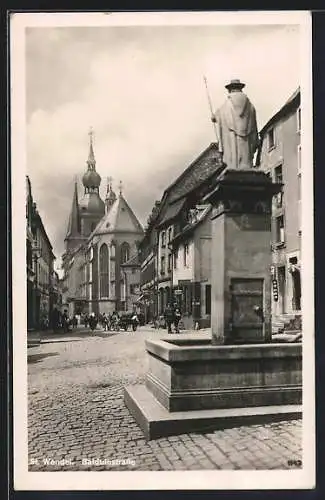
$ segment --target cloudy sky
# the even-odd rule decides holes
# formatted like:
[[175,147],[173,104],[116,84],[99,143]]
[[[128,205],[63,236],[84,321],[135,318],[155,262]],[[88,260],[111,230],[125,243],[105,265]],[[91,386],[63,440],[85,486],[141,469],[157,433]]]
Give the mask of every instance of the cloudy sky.
[[112,176],[116,186],[121,178],[124,185],[124,194],[140,221],[144,224],[155,200],[160,198],[164,190],[214,139],[203,79],[203,75],[207,76],[214,108],[221,106],[226,94],[224,86],[231,78],[239,78],[247,84],[245,90],[256,107],[259,129],[278,110],[300,83],[300,63],[299,28],[294,26],[274,25],[256,25],[252,26],[179,26],[32,28],[26,29],[26,58],[27,162],[33,193],[59,263],[64,247],[64,239],[71,202],[74,176],[79,177],[79,193],[83,193],[81,178],[86,168],[89,126],[93,126],[97,170],[102,177],[101,191],[104,197],[107,176]]

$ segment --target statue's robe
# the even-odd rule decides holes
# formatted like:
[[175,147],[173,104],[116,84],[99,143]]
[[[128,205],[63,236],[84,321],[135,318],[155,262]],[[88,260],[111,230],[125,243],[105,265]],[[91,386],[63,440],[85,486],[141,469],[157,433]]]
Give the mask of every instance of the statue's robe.
[[258,143],[258,135],[255,108],[244,93],[240,92],[231,92],[225,102],[217,112],[215,117],[219,141],[219,149],[223,154],[223,162],[230,168],[253,168],[253,159]]

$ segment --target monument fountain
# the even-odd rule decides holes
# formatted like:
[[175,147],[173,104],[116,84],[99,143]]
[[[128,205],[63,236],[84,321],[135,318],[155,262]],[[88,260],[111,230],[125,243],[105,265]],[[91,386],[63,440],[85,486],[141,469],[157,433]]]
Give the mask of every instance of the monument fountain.
[[271,223],[272,197],[281,190],[281,185],[274,183],[264,172],[253,167],[253,159],[258,143],[255,108],[242,90],[245,85],[238,80],[232,80],[226,87],[229,93],[224,104],[212,118],[216,125],[220,155],[224,168],[215,180],[204,200],[213,205],[212,216],[211,337],[198,333],[169,335],[145,342],[150,367],[144,384],[126,387],[124,391],[125,403],[148,439],[187,432],[219,428],[256,422],[296,418],[301,415],[302,389],[302,345],[298,343],[271,343]]

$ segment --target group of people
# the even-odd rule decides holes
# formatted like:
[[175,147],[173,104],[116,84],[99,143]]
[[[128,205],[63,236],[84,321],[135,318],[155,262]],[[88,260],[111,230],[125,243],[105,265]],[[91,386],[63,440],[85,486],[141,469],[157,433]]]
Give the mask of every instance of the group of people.
[[112,313],[108,313],[107,316],[105,312],[99,315],[99,322],[101,325],[104,331],[109,331],[116,328],[119,324],[120,317],[117,311],[113,311]]
[[168,303],[166,308],[165,309],[164,314],[164,318],[167,326],[168,332],[169,333],[173,333],[172,330],[172,325],[174,325],[175,331],[175,333],[179,333],[179,324],[181,320],[181,313],[180,309],[177,304],[169,303]]
[[[53,312],[52,323],[53,329],[56,330],[63,329],[64,332],[68,332],[71,328],[73,329],[80,325],[84,325],[86,329],[89,327],[93,332],[99,324],[104,331],[118,330],[120,326],[121,318],[117,310],[107,314],[105,312],[97,315],[94,313],[89,314],[87,313],[82,313],[79,315],[74,315],[70,317],[66,308],[62,314],[57,308]],[[176,303],[169,302],[166,307],[163,315],[165,323],[169,333],[173,333],[173,325],[175,333],[179,333],[179,325],[182,317],[180,309]],[[136,321],[137,326],[140,323],[135,312],[133,317],[132,315],[132,321]]]

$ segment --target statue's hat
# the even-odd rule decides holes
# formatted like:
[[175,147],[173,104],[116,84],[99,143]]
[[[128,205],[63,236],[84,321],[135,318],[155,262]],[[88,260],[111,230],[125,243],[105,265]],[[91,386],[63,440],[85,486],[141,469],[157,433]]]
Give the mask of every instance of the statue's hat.
[[225,89],[226,88],[229,90],[233,88],[239,88],[241,89],[245,87],[245,84],[239,81],[241,80],[237,79],[232,79],[229,84],[225,85]]

